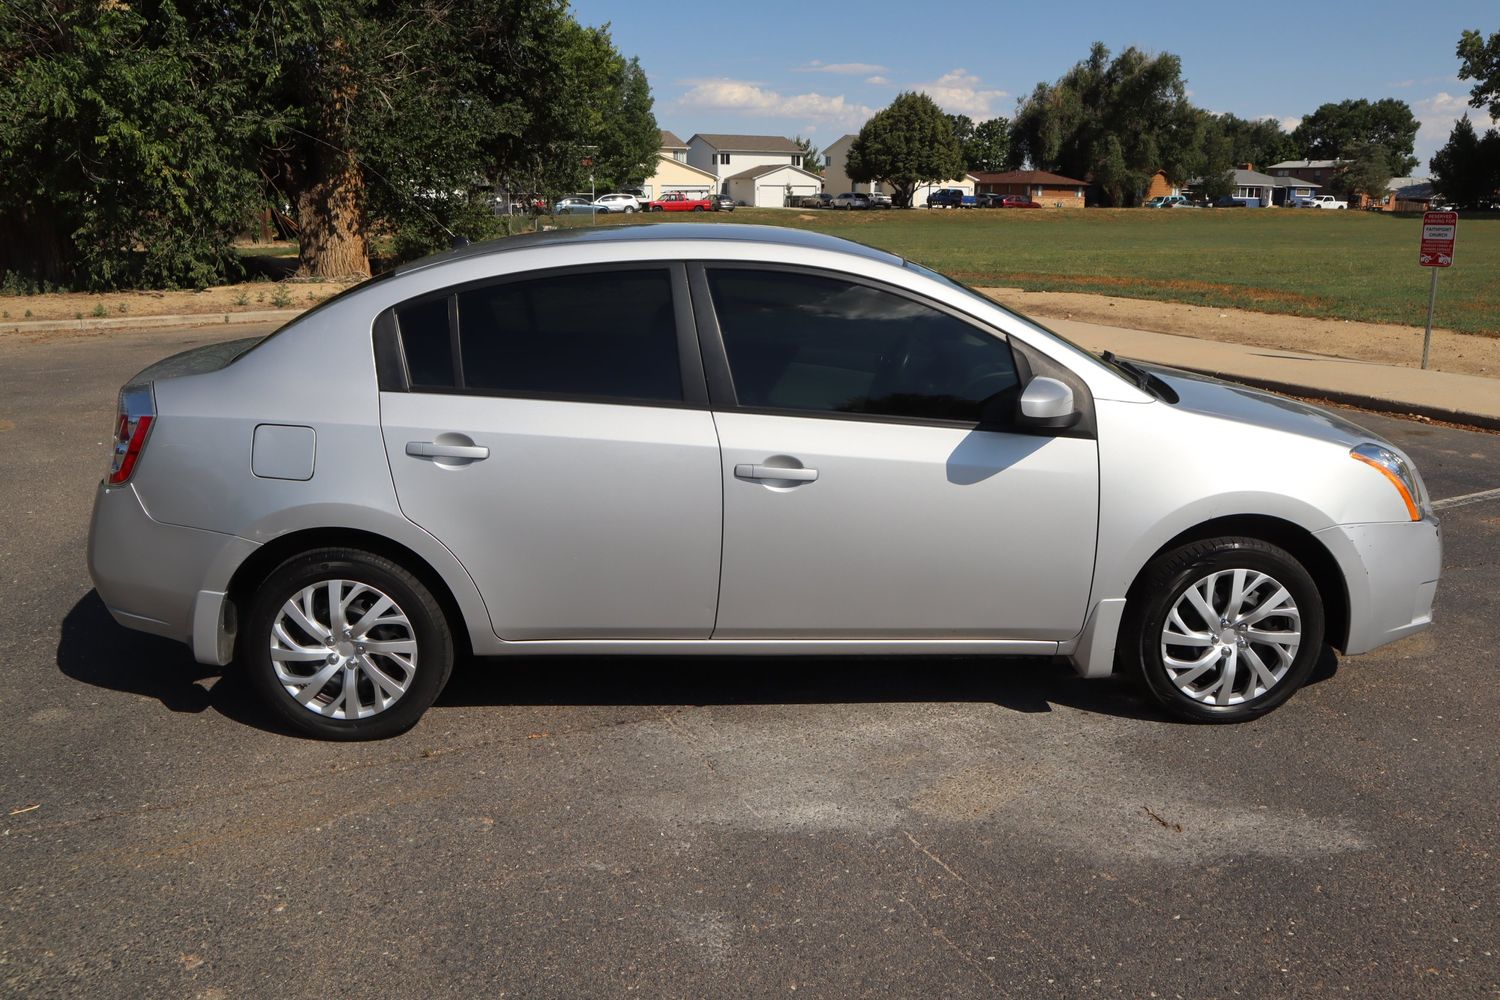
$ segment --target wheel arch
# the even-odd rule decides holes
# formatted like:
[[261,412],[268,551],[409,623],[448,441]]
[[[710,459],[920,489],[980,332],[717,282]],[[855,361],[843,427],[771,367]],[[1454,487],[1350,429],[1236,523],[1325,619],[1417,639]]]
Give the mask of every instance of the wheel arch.
[[377,533],[348,527],[312,527],[289,532],[273,539],[258,547],[235,569],[227,588],[227,595],[237,617],[241,617],[255,588],[285,561],[300,554],[322,548],[337,547],[359,549],[389,559],[416,576],[433,595],[448,620],[458,654],[466,656],[474,652],[469,625],[457,598],[446,579],[419,553],[397,541]]
[[1261,514],[1240,514],[1214,518],[1194,525],[1180,532],[1158,547],[1137,569],[1127,594],[1127,602],[1138,599],[1149,566],[1163,554],[1183,545],[1215,537],[1238,536],[1256,538],[1284,549],[1301,563],[1313,579],[1324,602],[1325,638],[1328,644],[1341,651],[1346,647],[1350,628],[1350,596],[1343,572],[1333,554],[1306,528],[1282,518]]

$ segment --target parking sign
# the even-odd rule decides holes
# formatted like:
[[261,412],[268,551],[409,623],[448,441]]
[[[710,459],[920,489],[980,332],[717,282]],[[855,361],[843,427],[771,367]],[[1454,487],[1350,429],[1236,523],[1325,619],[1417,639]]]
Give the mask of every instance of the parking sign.
[[1448,267],[1452,265],[1457,223],[1457,212],[1430,211],[1424,213],[1419,258],[1420,266],[1435,267]]

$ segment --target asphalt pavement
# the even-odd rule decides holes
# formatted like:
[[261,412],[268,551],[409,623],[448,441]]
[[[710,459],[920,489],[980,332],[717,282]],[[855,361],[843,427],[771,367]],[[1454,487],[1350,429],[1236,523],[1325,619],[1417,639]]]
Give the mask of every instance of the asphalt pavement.
[[[1459,503],[1444,510],[1445,568],[1434,629],[1357,658],[1326,656],[1312,684],[1268,718],[1230,728],[1173,723],[1117,681],[1084,682],[1059,663],[976,659],[589,659],[467,662],[415,731],[380,744],[322,744],[281,733],[234,674],[196,665],[184,647],[116,627],[91,589],[83,553],[94,486],[106,466],[115,390],[132,373],[176,349],[248,332],[239,327],[0,338],[0,967],[0,995],[11,997],[1019,997],[1500,997],[1500,775],[1495,593],[1500,587],[1500,498]],[[1353,412],[1349,416],[1409,449],[1439,499],[1500,488],[1500,436]]]

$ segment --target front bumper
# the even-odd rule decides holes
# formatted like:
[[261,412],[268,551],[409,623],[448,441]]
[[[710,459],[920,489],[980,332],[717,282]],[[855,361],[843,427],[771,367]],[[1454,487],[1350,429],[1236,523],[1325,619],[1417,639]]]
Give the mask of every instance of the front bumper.
[[223,598],[231,572],[257,545],[233,535],[158,522],[148,514],[132,484],[114,487],[101,483],[96,494],[88,543],[88,567],[98,593],[115,620],[126,627],[189,643],[199,661],[221,665],[227,661],[222,638]]
[[1339,562],[1347,585],[1349,602],[1349,631],[1343,651],[1349,655],[1360,654],[1428,627],[1432,623],[1433,605],[1442,562],[1441,528],[1436,518],[1429,514],[1422,521],[1360,524],[1330,527],[1315,534]]

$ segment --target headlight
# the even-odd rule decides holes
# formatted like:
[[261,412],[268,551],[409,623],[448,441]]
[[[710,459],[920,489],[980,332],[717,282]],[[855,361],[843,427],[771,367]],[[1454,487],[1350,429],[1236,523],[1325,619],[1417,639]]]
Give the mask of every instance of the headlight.
[[1351,449],[1350,457],[1369,465],[1382,473],[1401,495],[1411,521],[1421,520],[1421,506],[1425,500],[1419,479],[1414,468],[1401,456],[1390,449],[1373,443],[1365,443]]

